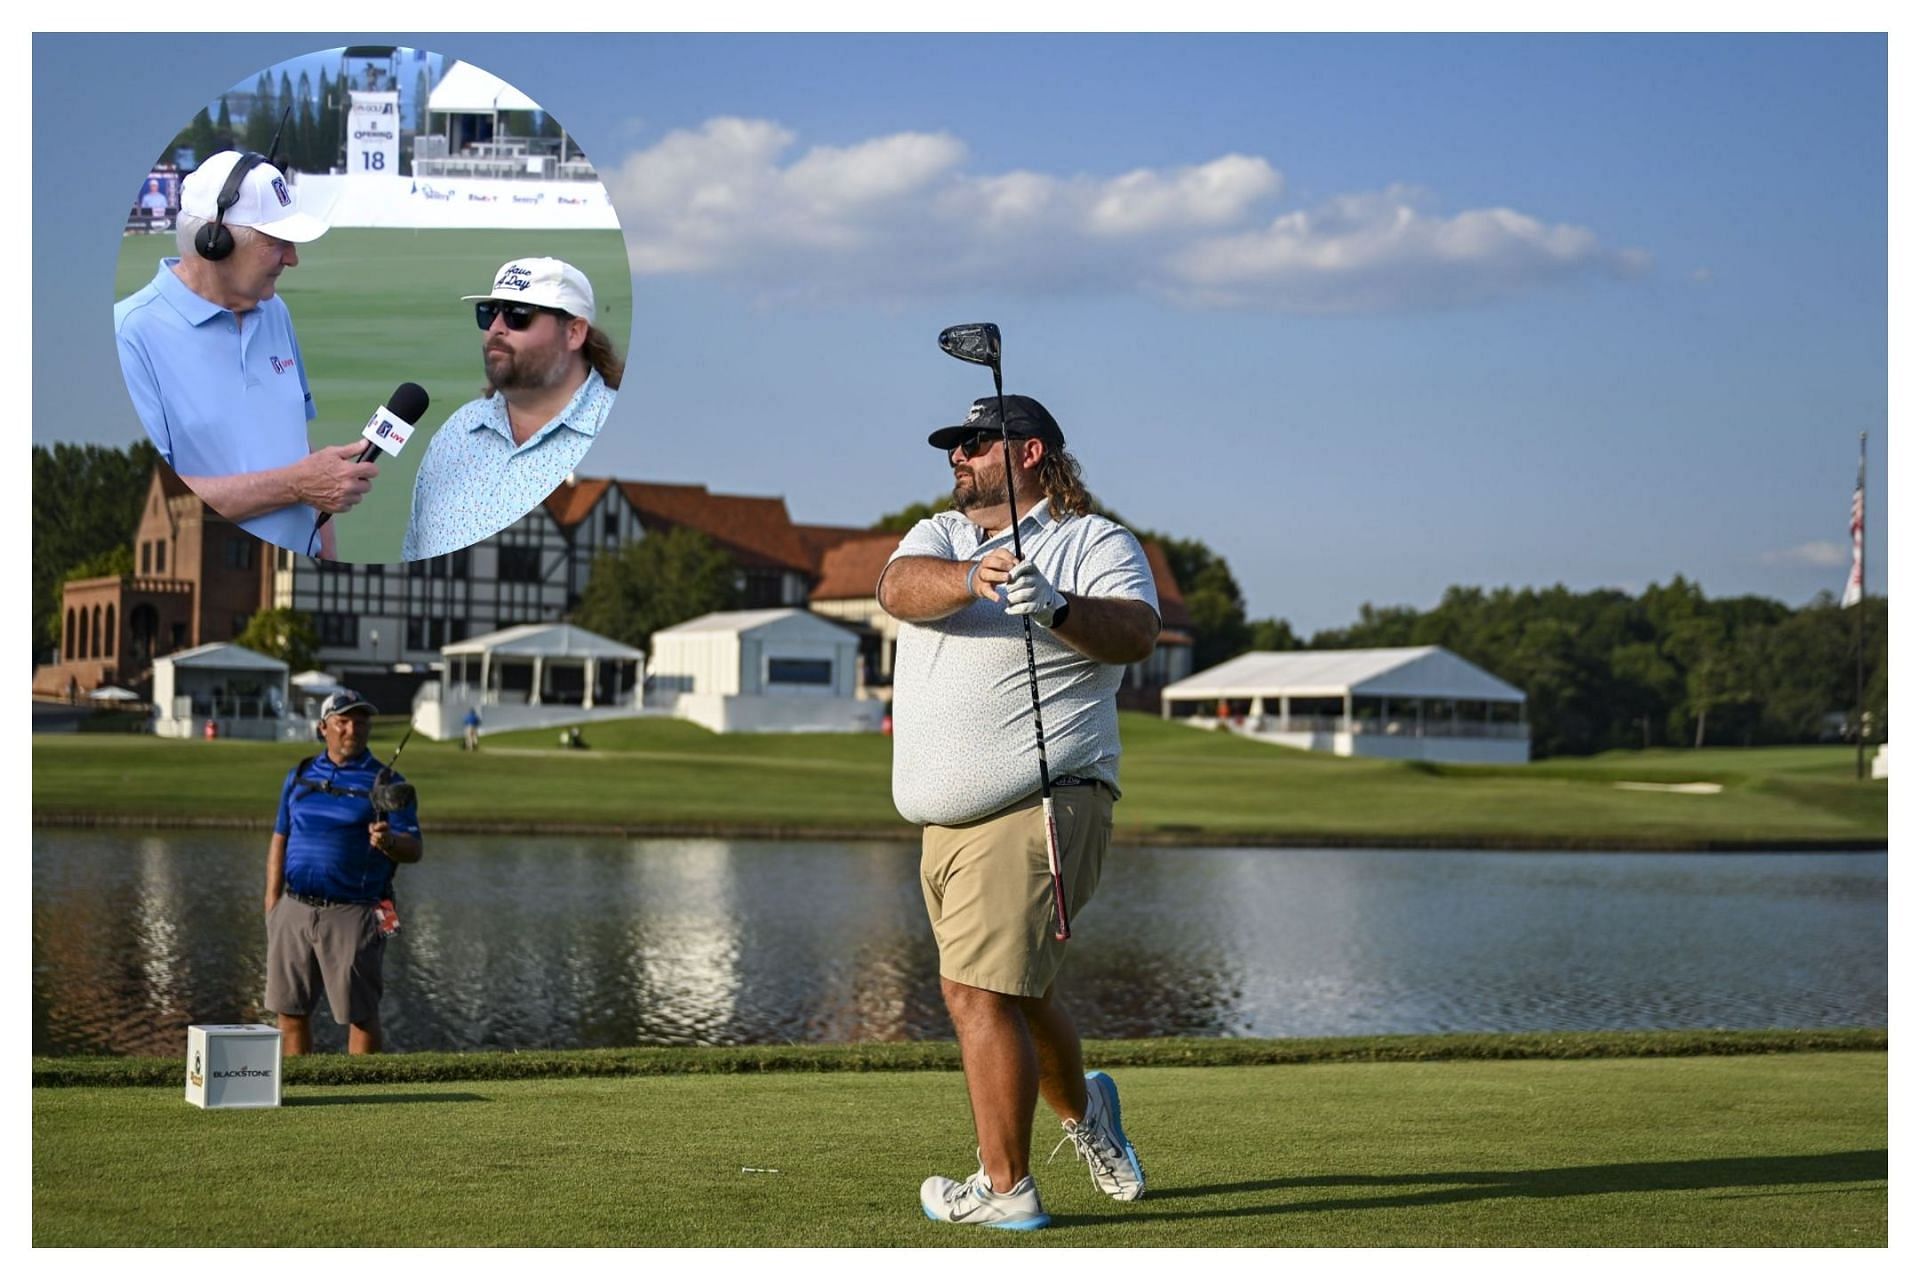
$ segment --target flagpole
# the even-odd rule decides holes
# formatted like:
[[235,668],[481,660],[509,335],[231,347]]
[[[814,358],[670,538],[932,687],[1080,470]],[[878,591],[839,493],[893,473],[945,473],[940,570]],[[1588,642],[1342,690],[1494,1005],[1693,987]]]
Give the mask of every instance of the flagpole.
[[1856,605],[1856,781],[1864,781],[1867,777],[1865,756],[1866,728],[1864,696],[1865,674],[1865,621],[1867,609],[1866,594],[1866,494],[1867,432],[1860,432],[1860,458],[1858,478],[1861,518],[1858,551],[1860,570],[1860,597]]

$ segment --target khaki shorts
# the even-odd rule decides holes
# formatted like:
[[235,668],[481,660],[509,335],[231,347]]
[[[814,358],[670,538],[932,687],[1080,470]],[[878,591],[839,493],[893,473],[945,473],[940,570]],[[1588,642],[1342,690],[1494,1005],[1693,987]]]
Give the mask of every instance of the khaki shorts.
[[267,1007],[278,1014],[307,1017],[315,1005],[316,987],[323,987],[335,1023],[378,1026],[378,1008],[383,990],[382,965],[386,939],[380,932],[372,905],[338,904],[316,907],[283,894],[268,916]]
[[[1038,793],[965,826],[925,826],[921,870],[923,894],[939,951],[941,977],[966,985],[1021,997],[1043,996],[1052,984],[1069,944],[1053,938],[1055,918],[1042,806]],[[1093,896],[1111,838],[1113,797],[1103,786],[1096,784],[1055,789],[1054,807],[1070,924]]]

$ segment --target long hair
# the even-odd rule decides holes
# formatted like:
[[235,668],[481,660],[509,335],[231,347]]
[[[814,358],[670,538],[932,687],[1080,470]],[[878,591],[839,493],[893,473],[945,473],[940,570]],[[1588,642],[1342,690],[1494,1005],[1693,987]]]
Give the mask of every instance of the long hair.
[[1090,514],[1092,499],[1083,482],[1080,465],[1070,452],[1049,447],[1043,455],[1038,470],[1039,478],[1053,517],[1060,518],[1067,515],[1082,516]]
[[590,325],[582,351],[590,366],[600,374],[606,386],[611,390],[618,390],[624,370],[624,360],[608,336],[596,327]]

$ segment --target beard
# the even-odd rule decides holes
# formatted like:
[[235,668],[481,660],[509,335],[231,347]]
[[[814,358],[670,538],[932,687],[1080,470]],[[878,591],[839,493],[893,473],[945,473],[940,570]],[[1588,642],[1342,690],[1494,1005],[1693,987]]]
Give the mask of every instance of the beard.
[[994,464],[957,473],[952,495],[953,509],[964,512],[1005,503],[1006,478],[1004,451],[1000,451]]
[[517,351],[504,347],[483,347],[483,363],[490,388],[496,391],[515,390],[538,390],[553,386],[566,375],[569,352],[563,343],[550,347]]

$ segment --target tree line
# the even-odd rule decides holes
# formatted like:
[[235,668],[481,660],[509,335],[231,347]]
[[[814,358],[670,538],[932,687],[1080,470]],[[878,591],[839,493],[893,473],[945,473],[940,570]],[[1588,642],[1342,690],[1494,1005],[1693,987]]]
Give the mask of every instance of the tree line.
[[[1249,651],[1443,646],[1525,692],[1536,755],[1588,754],[1614,748],[1795,743],[1835,736],[1830,716],[1854,708],[1856,614],[1824,593],[1798,610],[1766,596],[1708,598],[1701,587],[1680,576],[1635,595],[1616,590],[1450,587],[1432,610],[1363,605],[1356,623],[1302,637],[1282,618],[1249,619],[1241,590],[1225,558],[1200,541],[1136,526],[1096,503],[1095,509],[1162,546],[1180,588],[1194,627],[1194,671],[1202,671]],[[1888,604],[1883,596],[1864,601],[1867,648],[1866,712],[1869,742],[1886,740]],[[900,532],[952,503],[944,496],[884,515],[872,527]]]
[[[277,131],[280,139],[276,159],[280,168],[324,174],[339,162],[349,90],[365,87],[346,76],[330,76],[323,67],[316,82],[304,69],[296,81],[283,69],[276,84],[268,71],[261,71],[251,92],[223,95],[213,107],[203,107],[173,139],[159,160],[170,164],[178,148],[191,148],[198,164],[224,149],[236,148],[267,154]],[[424,67],[416,73],[413,91],[407,101],[406,129],[415,133],[424,132],[427,122],[426,104],[430,87]],[[402,148],[400,173],[411,173],[410,148]]]

